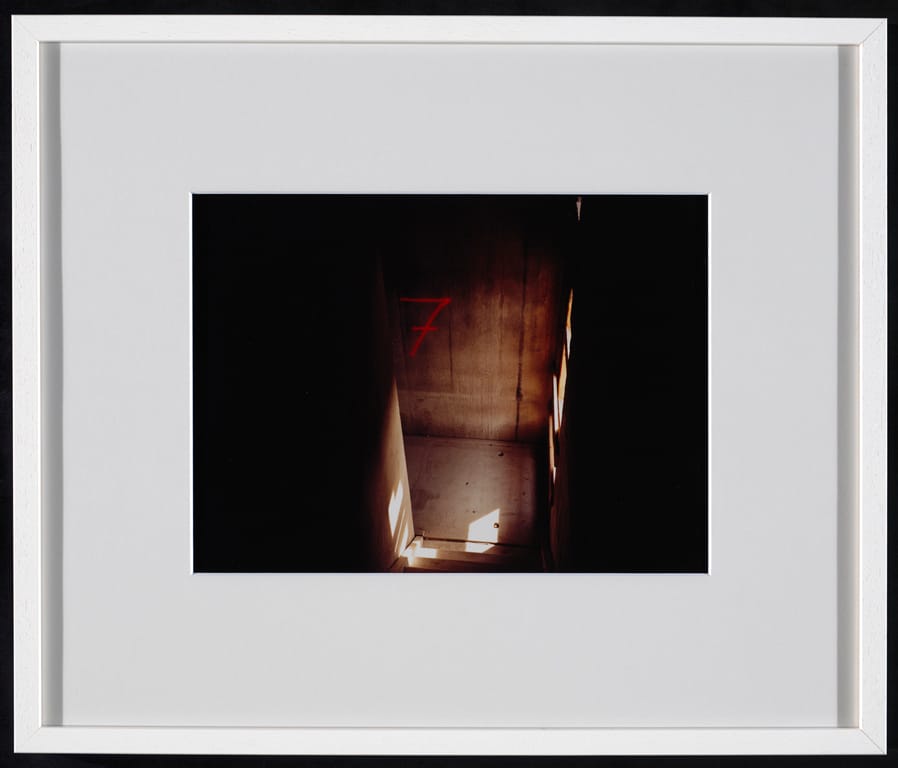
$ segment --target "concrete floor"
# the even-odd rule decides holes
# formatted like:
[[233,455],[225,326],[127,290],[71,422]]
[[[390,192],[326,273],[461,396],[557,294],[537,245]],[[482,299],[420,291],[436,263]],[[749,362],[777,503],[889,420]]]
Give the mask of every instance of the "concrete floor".
[[429,538],[484,542],[532,547],[538,547],[536,523],[536,448],[528,444],[489,440],[404,436],[415,534]]

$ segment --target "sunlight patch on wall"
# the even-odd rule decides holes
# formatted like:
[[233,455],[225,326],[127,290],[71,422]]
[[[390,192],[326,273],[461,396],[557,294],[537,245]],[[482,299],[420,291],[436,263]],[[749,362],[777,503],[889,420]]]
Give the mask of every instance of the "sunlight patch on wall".
[[467,539],[474,542],[494,543],[498,543],[499,528],[500,508],[493,509],[493,511],[473,522],[468,526]]
[[404,495],[404,488],[402,482],[400,481],[391,496],[388,508],[388,515],[390,526],[391,535],[395,536],[397,526],[402,506]]

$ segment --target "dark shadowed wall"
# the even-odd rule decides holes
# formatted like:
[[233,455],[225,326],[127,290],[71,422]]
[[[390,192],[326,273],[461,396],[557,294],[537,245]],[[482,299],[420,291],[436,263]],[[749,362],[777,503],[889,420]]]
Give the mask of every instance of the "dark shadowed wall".
[[561,570],[631,572],[705,572],[708,564],[708,356],[708,275],[707,197],[611,197],[585,200],[576,246],[570,253],[568,276],[573,291],[572,338],[564,412],[559,439],[550,535],[555,563]]
[[412,535],[409,494],[380,265],[369,227],[345,225],[363,214],[354,215],[352,201],[318,196],[196,195],[193,209],[194,401],[194,562],[196,571],[362,571],[387,569]]

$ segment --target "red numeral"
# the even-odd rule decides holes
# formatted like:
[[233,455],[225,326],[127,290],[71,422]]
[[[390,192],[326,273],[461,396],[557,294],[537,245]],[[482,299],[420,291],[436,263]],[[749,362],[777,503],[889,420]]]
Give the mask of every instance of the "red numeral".
[[450,302],[451,298],[412,298],[400,297],[400,302],[421,303],[432,303],[437,305],[426,321],[424,325],[416,326],[412,326],[411,330],[420,332],[419,336],[416,340],[410,352],[410,356],[415,356],[426,334],[433,331],[437,330],[437,327],[432,325],[433,322],[438,315]]

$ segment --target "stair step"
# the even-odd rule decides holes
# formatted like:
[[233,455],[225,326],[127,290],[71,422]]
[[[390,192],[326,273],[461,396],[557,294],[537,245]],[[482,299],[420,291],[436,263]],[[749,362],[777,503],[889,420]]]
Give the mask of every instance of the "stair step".
[[520,556],[492,555],[488,553],[475,553],[453,550],[432,548],[425,545],[411,551],[408,556],[418,560],[427,559],[437,559],[461,562],[467,562],[480,565],[494,565],[498,567],[505,566],[509,567],[520,566],[526,563],[526,559]]
[[[450,542],[446,540],[424,539],[418,535],[404,551],[401,560],[405,571],[427,570],[483,572],[487,571],[516,572],[539,571],[541,563],[538,550],[529,550],[525,548],[515,548],[504,546],[497,554],[492,549],[479,552],[466,551],[462,547],[466,542]],[[447,544],[454,545],[451,549]]]
[[538,548],[472,541],[465,541],[431,538],[424,535],[421,545],[425,547],[439,550],[454,551],[489,557],[505,557],[519,559],[528,559],[538,554]]
[[472,573],[495,572],[515,572],[521,569],[492,563],[476,563],[464,561],[435,558],[409,558],[403,569],[406,572],[468,572]]

